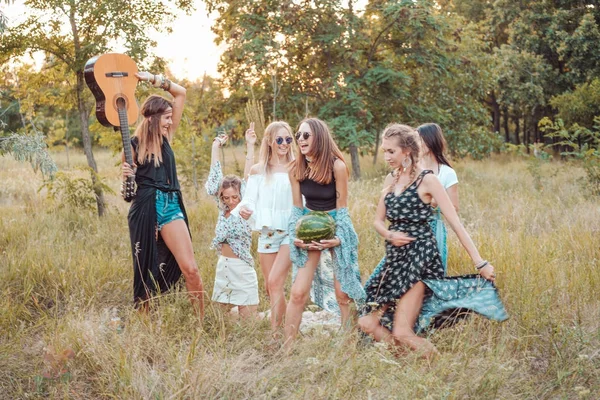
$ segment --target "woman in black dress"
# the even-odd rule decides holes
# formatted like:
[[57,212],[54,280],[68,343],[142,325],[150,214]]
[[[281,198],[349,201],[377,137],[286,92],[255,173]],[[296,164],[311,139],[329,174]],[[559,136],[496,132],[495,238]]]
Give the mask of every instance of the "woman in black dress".
[[[382,143],[385,159],[395,171],[386,177],[374,224],[378,233],[386,239],[386,253],[385,264],[374,272],[366,284],[367,304],[359,321],[360,328],[378,341],[384,341],[396,346],[402,346],[421,351],[428,357],[437,352],[434,346],[424,338],[418,337],[413,330],[422,306],[427,287],[423,281],[442,279],[445,274],[435,239],[429,224],[432,212],[431,201],[435,200],[450,225],[467,251],[480,275],[493,282],[495,278],[494,267],[482,258],[462,224],[444,188],[432,171],[419,169],[419,136],[415,129],[405,125],[391,124],[384,130]],[[391,222],[387,228],[385,219]]]
[[143,119],[137,127],[131,142],[135,164],[134,168],[123,161],[123,179],[135,174],[137,192],[128,214],[134,273],[134,300],[137,307],[158,292],[165,292],[184,275],[187,289],[192,303],[196,311],[202,316],[204,311],[202,281],[194,257],[190,233],[177,175],[174,153],[170,145],[174,133],[181,119],[186,95],[186,89],[159,75],[154,75],[147,72],[140,72],[135,75],[142,81],[148,81],[156,87],[160,87],[174,96],[172,102],[160,96],[152,95],[145,100],[141,108]]

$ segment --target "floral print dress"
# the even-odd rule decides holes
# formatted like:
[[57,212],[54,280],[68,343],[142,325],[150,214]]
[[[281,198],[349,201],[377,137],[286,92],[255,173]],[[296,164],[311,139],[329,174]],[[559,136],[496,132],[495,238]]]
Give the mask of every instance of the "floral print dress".
[[391,330],[397,301],[418,282],[427,279],[436,279],[443,278],[444,272],[434,235],[431,230],[429,223],[432,213],[432,209],[430,205],[423,202],[418,195],[417,190],[425,175],[433,172],[428,170],[420,173],[416,180],[398,196],[393,192],[388,193],[384,199],[386,210],[386,219],[390,221],[389,230],[403,232],[416,239],[407,245],[397,247],[386,241],[386,256],[382,268],[378,268],[369,279],[365,287],[367,298],[366,314],[387,305],[388,306],[381,319],[381,324]]

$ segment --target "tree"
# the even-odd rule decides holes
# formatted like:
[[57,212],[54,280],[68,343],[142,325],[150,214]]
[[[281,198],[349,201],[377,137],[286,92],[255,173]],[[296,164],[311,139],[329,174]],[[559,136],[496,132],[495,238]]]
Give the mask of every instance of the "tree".
[[[37,51],[42,51],[54,57],[57,66],[65,67],[75,78],[74,90],[81,127],[82,142],[88,165],[97,174],[97,168],[92,149],[92,142],[89,130],[89,118],[92,107],[91,95],[85,88],[83,69],[87,60],[93,56],[114,50],[118,42],[124,46],[131,57],[138,61],[147,59],[149,50],[155,43],[147,37],[147,31],[151,29],[170,31],[166,23],[173,20],[176,7],[188,12],[192,6],[192,0],[174,0],[166,3],[160,0],[137,0],[125,2],[96,2],[90,1],[29,0],[24,3],[28,8],[28,18],[20,25],[6,28],[0,47],[0,61]],[[94,186],[99,217],[104,214],[105,208],[102,187],[93,173]]]

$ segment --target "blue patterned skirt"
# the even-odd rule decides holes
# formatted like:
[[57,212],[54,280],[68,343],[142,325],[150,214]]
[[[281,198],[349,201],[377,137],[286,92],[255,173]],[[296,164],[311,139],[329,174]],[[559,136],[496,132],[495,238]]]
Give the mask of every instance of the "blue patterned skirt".
[[[426,279],[422,281],[427,288],[420,314],[415,324],[414,331],[420,333],[444,326],[448,326],[461,319],[473,313],[477,313],[492,320],[499,321],[505,321],[509,317],[499,295],[497,289],[493,283],[483,278],[478,274],[471,274],[467,275],[452,276],[436,279]],[[382,325],[391,330],[393,329],[393,318],[382,319]],[[371,276],[376,276],[378,271],[385,267],[385,257],[377,266]]]

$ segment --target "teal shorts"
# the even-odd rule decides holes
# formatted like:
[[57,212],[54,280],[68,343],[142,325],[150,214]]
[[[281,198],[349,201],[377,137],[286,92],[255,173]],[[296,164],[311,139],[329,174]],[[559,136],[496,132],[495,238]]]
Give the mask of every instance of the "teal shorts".
[[164,225],[179,219],[185,219],[179,203],[179,195],[175,192],[163,192],[159,190],[156,190],[156,209],[158,230],[160,231]]

